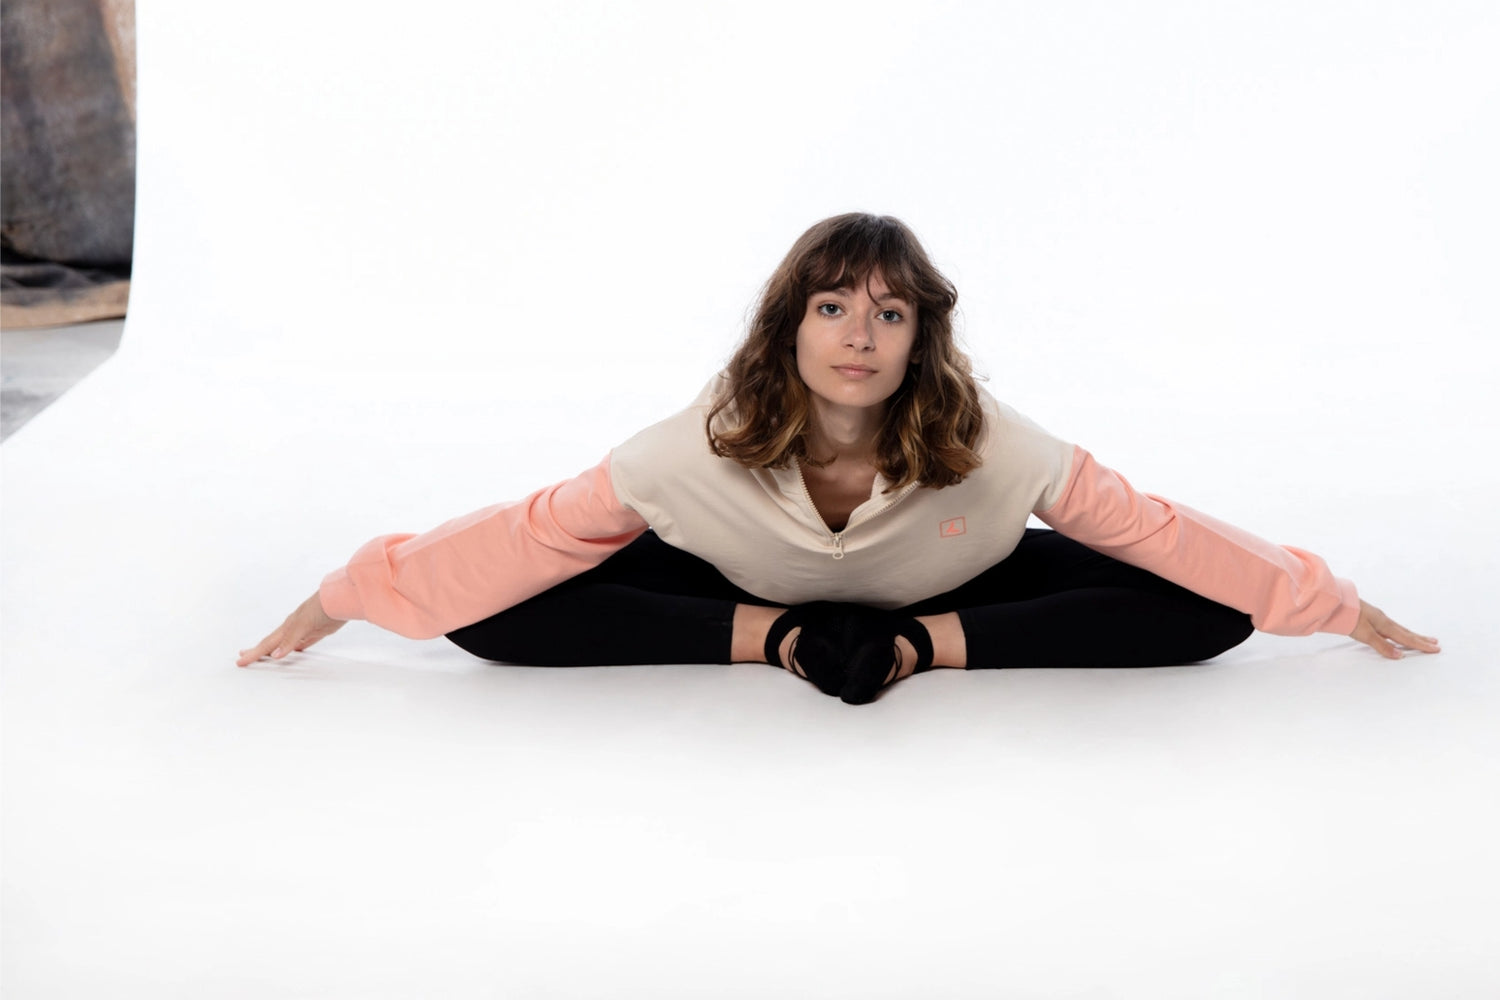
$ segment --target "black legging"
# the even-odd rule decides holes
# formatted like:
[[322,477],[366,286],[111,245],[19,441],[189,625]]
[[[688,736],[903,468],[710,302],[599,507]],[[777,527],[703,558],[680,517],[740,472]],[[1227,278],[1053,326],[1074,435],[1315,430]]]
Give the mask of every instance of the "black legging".
[[[1249,616],[1196,594],[1151,573],[1105,556],[1048,529],[1027,529],[1017,548],[1004,560],[955,589],[902,609],[912,616],[957,612],[965,633],[969,668],[1034,667],[1130,667],[1181,664],[1206,660],[1242,642],[1253,630]],[[671,546],[648,531],[600,565],[503,612],[446,634],[459,647],[484,659],[544,666],[667,663],[729,663],[734,604],[776,605],[736,587],[708,562]]]

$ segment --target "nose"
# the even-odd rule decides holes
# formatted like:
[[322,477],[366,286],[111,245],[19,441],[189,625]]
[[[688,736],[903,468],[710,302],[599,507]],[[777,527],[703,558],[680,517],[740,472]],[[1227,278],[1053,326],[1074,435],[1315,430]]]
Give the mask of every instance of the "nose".
[[862,318],[852,317],[846,328],[845,345],[861,351],[873,350],[875,346],[873,319],[869,317]]

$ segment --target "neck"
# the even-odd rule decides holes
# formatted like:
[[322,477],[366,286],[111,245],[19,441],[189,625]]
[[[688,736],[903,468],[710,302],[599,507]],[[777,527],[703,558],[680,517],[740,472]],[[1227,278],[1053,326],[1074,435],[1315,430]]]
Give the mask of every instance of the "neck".
[[827,406],[814,398],[807,441],[809,456],[821,466],[843,460],[869,461],[874,457],[876,439],[880,428],[883,408],[848,408]]

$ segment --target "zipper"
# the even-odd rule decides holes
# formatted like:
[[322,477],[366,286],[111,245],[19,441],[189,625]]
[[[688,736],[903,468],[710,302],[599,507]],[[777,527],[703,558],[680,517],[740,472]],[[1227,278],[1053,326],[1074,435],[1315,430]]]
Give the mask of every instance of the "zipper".
[[846,531],[856,523],[861,523],[880,515],[910,494],[917,488],[917,484],[912,483],[890,498],[881,506],[859,518],[858,522],[851,520],[844,530]]
[[[799,462],[796,466],[799,485],[809,508],[822,526],[827,531],[826,521],[824,523],[808,488]],[[844,558],[842,543],[842,532],[830,532],[829,536],[834,546],[833,559],[840,560]]]
[[[845,556],[843,544],[843,534],[857,523],[862,523],[885,512],[917,488],[917,483],[912,483],[874,510],[860,517],[858,521],[852,520],[839,532],[829,532],[829,538],[834,547],[831,557],[835,560],[842,560]],[[827,531],[827,524],[823,523],[806,483],[799,463],[797,469],[799,484],[810,509]]]

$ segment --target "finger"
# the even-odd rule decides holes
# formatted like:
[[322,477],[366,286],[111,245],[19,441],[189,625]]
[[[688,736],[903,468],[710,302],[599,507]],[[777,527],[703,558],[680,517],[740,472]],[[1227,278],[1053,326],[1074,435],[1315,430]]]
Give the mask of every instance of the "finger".
[[290,651],[292,643],[295,639],[296,633],[289,620],[271,636],[267,640],[265,644],[269,656],[273,659],[281,659]]
[[1426,651],[1438,651],[1439,645],[1437,638],[1422,636],[1392,621],[1389,629],[1382,632],[1385,636],[1409,648]]
[[1387,658],[1399,658],[1399,653],[1377,630],[1373,625],[1367,622],[1361,622],[1350,637],[1368,646]]
[[258,660],[263,660],[270,655],[272,648],[263,644],[254,649],[248,649],[240,654],[240,658],[236,662],[243,667],[248,666]]
[[280,632],[280,630],[273,633],[250,650],[241,652],[241,657],[236,663],[240,666],[245,666],[262,658],[275,648]]
[[307,633],[305,627],[295,623],[295,614],[288,618],[279,631],[279,638],[275,649],[272,653],[272,658],[279,660],[295,650],[296,646],[305,640]]
[[1388,637],[1402,646],[1411,649],[1428,652],[1434,652],[1439,650],[1440,646],[1437,640],[1420,636],[1404,631]]

